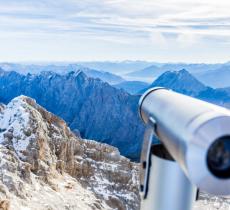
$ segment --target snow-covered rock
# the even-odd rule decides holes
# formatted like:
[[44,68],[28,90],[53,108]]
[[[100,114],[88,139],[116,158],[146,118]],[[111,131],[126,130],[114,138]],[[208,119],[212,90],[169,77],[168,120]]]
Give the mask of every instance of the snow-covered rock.
[[65,122],[40,106],[32,99],[24,96],[20,96],[12,100],[0,113],[0,210],[2,206],[6,209],[40,210],[47,209],[73,210],[102,209],[139,209],[140,202],[138,188],[138,166],[126,158],[121,156],[118,150],[111,146],[88,140],[84,140],[74,135],[67,126]]
[[199,195],[199,200],[195,203],[194,210],[229,210],[230,208],[230,198],[225,198],[209,195],[206,193],[201,193],[200,197]]

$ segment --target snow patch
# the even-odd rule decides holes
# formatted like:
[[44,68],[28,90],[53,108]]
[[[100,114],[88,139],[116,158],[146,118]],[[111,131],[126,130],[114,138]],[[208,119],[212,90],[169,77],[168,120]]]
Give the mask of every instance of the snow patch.
[[2,144],[6,139],[11,140],[14,148],[17,154],[20,158],[24,158],[24,156],[21,152],[25,151],[31,140],[32,139],[36,137],[32,134],[29,134],[29,132],[26,136],[26,132],[28,132],[29,126],[29,109],[28,105],[24,100],[25,96],[19,96],[11,101],[0,114],[0,144]]

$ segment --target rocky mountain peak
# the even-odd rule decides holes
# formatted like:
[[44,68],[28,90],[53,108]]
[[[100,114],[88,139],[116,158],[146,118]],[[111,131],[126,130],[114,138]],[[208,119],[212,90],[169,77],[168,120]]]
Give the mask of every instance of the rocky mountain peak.
[[61,209],[139,209],[138,178],[138,169],[136,164],[121,156],[118,150],[111,146],[88,140],[84,140],[74,135],[64,121],[46,110],[35,102],[37,101],[25,96],[19,96],[8,103],[0,113],[0,184],[1,190],[0,195],[0,199],[4,201],[14,209]]
[[177,74],[181,76],[187,76],[185,77],[190,76],[188,77],[192,76],[186,69],[182,69],[179,71],[177,71]]
[[80,69],[76,71],[70,71],[68,74],[68,75],[76,78],[76,77],[87,78],[87,77],[83,70],[81,69]]

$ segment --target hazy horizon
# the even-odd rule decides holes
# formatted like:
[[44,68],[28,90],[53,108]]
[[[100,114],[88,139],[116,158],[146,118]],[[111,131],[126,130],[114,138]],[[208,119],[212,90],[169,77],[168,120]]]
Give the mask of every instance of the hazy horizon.
[[173,61],[168,61],[162,62],[154,60],[82,60],[76,61],[78,60],[66,61],[57,61],[59,60],[54,61],[50,60],[51,61],[32,61],[34,60],[28,61],[1,61],[0,59],[0,64],[6,63],[13,64],[35,65],[56,65],[54,64],[61,65],[75,64],[88,63],[128,63],[141,62],[161,64],[226,64],[230,63],[230,60],[228,60],[221,62],[199,62]]

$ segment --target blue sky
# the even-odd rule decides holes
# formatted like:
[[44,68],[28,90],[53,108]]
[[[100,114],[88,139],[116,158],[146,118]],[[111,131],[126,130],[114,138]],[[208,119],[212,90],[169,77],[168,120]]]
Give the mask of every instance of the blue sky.
[[109,60],[147,60],[163,62],[169,61],[196,62],[206,62],[210,63],[230,61],[230,1],[226,0],[145,0],[57,0],[0,0],[0,44],[1,50],[0,57],[0,61],[74,61]]

